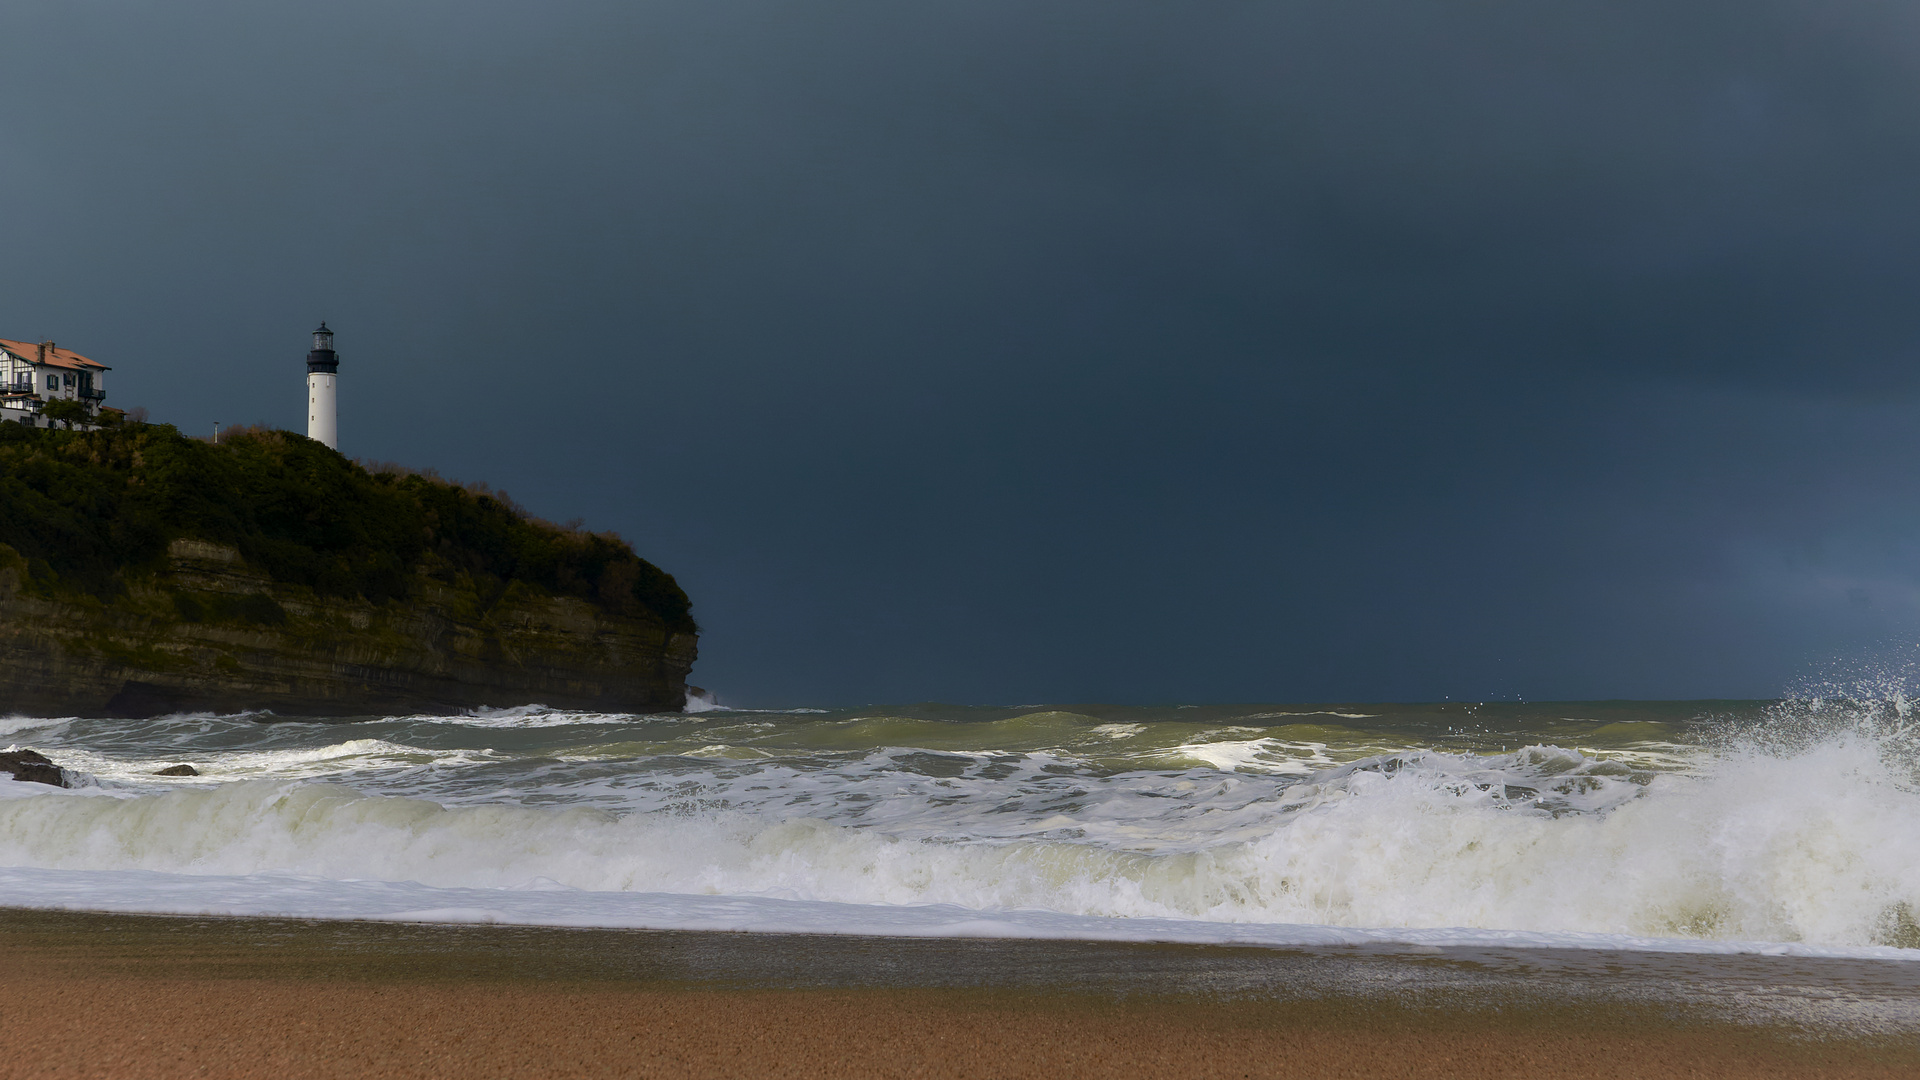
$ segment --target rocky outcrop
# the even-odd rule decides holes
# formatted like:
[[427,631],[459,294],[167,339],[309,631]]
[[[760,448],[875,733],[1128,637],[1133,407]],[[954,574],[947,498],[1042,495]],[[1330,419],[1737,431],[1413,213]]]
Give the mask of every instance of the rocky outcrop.
[[17,781],[35,782],[61,787],[69,786],[62,769],[37,752],[29,749],[18,749],[0,752],[0,773],[6,773]]
[[185,539],[172,542],[164,568],[128,581],[127,592],[108,603],[88,596],[68,597],[29,587],[29,566],[12,549],[0,545],[0,710],[40,715],[146,716],[178,711],[266,709],[284,715],[377,715],[530,704],[615,711],[679,710],[697,647],[694,634],[672,632],[652,615],[616,615],[582,598],[554,595],[523,582],[446,581],[421,573],[410,579],[408,599],[382,602],[324,596],[277,581],[247,564],[232,547]]

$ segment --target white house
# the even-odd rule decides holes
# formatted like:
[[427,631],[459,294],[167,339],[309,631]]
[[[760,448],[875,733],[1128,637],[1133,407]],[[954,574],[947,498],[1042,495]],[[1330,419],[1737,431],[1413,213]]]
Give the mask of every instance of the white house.
[[18,422],[41,427],[59,426],[39,415],[46,403],[55,400],[78,400],[85,404],[91,414],[96,415],[105,396],[103,377],[108,367],[71,351],[57,347],[53,342],[30,343],[0,339],[0,421]]

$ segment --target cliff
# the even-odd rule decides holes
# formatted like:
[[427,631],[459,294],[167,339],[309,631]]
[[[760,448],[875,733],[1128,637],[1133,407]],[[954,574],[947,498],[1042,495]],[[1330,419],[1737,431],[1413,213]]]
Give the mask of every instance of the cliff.
[[678,585],[615,538],[531,520],[502,495],[396,470],[370,472],[317,443],[282,432],[244,432],[212,447],[162,425],[133,425],[97,432],[37,431],[0,423],[0,710],[33,714],[145,715],[189,709],[268,709],[288,715],[368,715],[525,704],[618,711],[678,709],[696,651],[697,631]]

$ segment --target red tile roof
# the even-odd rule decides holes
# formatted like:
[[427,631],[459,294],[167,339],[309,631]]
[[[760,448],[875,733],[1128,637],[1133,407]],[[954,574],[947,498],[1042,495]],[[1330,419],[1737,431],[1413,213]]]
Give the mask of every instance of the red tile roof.
[[66,349],[57,347],[52,343],[31,343],[0,339],[0,347],[18,359],[47,366],[80,370],[112,370],[107,366]]

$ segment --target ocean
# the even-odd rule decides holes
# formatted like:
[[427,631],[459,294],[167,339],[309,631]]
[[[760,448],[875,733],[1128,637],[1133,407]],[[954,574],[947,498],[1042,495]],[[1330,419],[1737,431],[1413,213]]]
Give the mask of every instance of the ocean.
[[[936,937],[1040,938],[1291,946],[1534,947],[1920,960],[1920,733],[1901,694],[1765,702],[964,707],[937,705],[610,716],[530,707],[445,716],[286,719],[264,714],[178,715],[143,721],[13,716],[0,721],[0,738],[45,754],[77,776],[74,789],[0,780],[0,906],[153,913]],[[198,777],[155,776],[175,764],[194,765]]]

